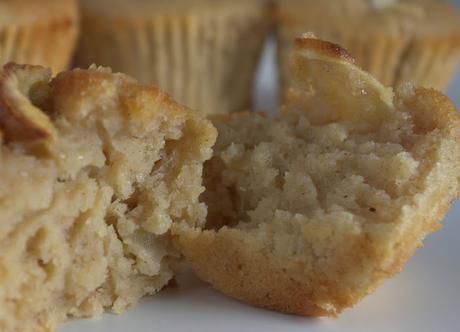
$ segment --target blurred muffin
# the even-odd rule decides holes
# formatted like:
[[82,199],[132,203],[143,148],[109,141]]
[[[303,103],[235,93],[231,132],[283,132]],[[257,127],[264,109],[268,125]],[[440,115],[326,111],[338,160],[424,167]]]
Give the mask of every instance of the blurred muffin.
[[267,6],[264,0],[253,0],[221,1],[203,0],[183,1],[179,0],[163,1],[134,0],[129,2],[120,0],[110,1],[100,1],[82,0],[82,35],[77,54],[77,64],[84,68],[93,63],[107,65],[118,71],[126,72],[144,83],[156,83],[182,103],[206,113],[236,111],[249,107],[251,87],[259,56],[269,25]]
[[333,0],[316,1],[310,0],[278,0],[276,8],[277,34],[279,41],[279,58],[281,70],[281,85],[286,88],[287,81],[287,57],[294,38],[303,32],[310,31],[321,38],[339,43],[352,53],[360,66],[375,76],[386,86],[396,86],[409,80],[420,86],[445,89],[453,75],[458,64],[460,55],[460,20],[457,10],[443,0],[345,0],[341,1]]
[[67,68],[73,55],[78,33],[78,10],[75,0],[24,0],[20,1],[6,0],[0,0],[0,66],[12,60],[19,63],[39,64],[51,67],[54,72],[58,72]]

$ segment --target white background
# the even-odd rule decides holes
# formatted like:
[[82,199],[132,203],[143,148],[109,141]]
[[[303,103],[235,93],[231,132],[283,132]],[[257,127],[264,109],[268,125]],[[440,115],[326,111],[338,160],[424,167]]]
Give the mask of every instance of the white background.
[[[221,295],[191,275],[180,283],[179,288],[163,290],[156,296],[142,300],[140,304],[121,316],[107,315],[97,319],[67,323],[59,332],[144,332],[148,331],[169,332],[206,332],[211,331],[234,332],[258,331],[271,332],[278,331],[297,332],[364,332],[397,331],[412,332],[460,332],[460,201],[455,203],[446,218],[444,229],[427,238],[424,249],[419,250],[400,275],[388,281],[374,293],[353,308],[346,311],[337,319],[315,319],[286,315],[250,307]],[[274,62],[274,47],[269,44],[259,75],[259,83],[255,99],[257,108],[274,111],[276,102],[274,83],[277,75],[272,69]],[[450,97],[460,109],[460,74],[458,74],[448,93]],[[455,1],[460,7],[460,0]]]

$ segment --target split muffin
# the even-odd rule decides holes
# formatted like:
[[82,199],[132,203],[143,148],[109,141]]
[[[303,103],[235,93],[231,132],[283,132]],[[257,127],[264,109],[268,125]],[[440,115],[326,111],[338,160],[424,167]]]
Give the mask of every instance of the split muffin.
[[279,60],[281,83],[285,90],[289,86],[288,59],[294,38],[306,31],[311,31],[320,38],[338,43],[347,49],[356,59],[359,66],[369,72],[387,86],[397,86],[405,82],[411,81],[417,86],[432,87],[438,89],[445,89],[454,74],[460,59],[460,16],[457,9],[445,0],[329,0],[322,1],[305,0],[277,0],[275,14],[279,47]]
[[215,128],[198,114],[179,105],[155,86],[142,86],[126,75],[110,73],[109,69],[97,68],[64,72],[53,78],[49,69],[37,66],[22,66],[8,63],[0,73],[0,234],[0,331],[11,332],[53,332],[56,325],[67,318],[92,316],[107,311],[119,313],[136,302],[141,296],[158,292],[172,277],[171,265],[177,255],[170,245],[169,230],[172,223],[186,220],[191,223],[202,222],[207,208],[197,200],[202,190],[202,163],[210,157],[216,135]]
[[24,0],[18,1],[0,0],[0,66],[10,61],[48,66],[56,73],[68,68],[73,55],[78,35],[78,8],[75,0]]
[[460,117],[451,102],[439,92],[407,85],[394,92],[355,65],[352,57],[338,45],[308,37],[296,38],[291,64],[293,79],[296,85],[281,113],[274,118],[252,113],[215,116],[213,120],[219,132],[212,159],[205,163],[204,178],[206,189],[203,197],[208,207],[207,223],[200,226],[180,223],[173,226],[174,242],[199,276],[223,293],[254,305],[292,314],[319,316],[336,315],[374,290],[385,279],[399,272],[428,234],[440,228],[440,221],[459,192],[460,160]]
[[85,67],[93,63],[108,65],[117,70],[128,73],[145,83],[156,83],[180,101],[194,109],[207,113],[238,111],[248,108],[251,97],[251,88],[258,60],[269,25],[266,0],[233,1],[193,0],[189,1],[175,0],[96,1],[85,0],[81,2],[82,16],[82,30],[81,39],[77,54],[77,64]]

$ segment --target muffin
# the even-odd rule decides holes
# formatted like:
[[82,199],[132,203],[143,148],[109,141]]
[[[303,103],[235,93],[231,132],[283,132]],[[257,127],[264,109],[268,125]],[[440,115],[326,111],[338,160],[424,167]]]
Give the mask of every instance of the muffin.
[[113,69],[128,73],[144,83],[156,83],[179,101],[194,109],[207,113],[240,111],[250,107],[251,89],[258,60],[267,32],[269,24],[267,7],[264,0],[234,1],[194,0],[149,1],[145,0],[125,1],[121,0],[109,1],[99,1],[83,0],[81,4],[82,14],[82,32],[80,44],[77,53],[77,64],[84,67],[94,63],[111,66]]
[[68,68],[74,52],[78,35],[78,8],[75,0],[23,0],[19,1],[7,0],[0,0],[0,66],[10,61],[40,65],[50,67],[56,73]]
[[171,267],[177,255],[170,245],[169,229],[172,223],[186,220],[191,223],[202,222],[207,208],[197,200],[202,190],[202,163],[210,157],[216,135],[215,128],[198,114],[179,105],[155,86],[142,86],[124,74],[111,74],[108,69],[96,68],[64,72],[52,79],[50,70],[39,66],[22,66],[8,63],[0,74],[0,178],[0,330],[7,332],[52,332],[57,324],[68,318],[93,316],[109,310],[118,314],[136,302],[142,295],[157,293],[172,277]]
[[273,118],[254,113],[232,114],[214,116],[218,137],[213,156],[204,166],[205,200],[209,210],[206,225],[196,226],[180,223],[173,225],[173,241],[200,277],[225,294],[254,305],[288,313],[313,316],[335,316],[374,290],[385,279],[399,272],[428,234],[440,228],[440,223],[450,204],[459,195],[460,157],[460,117],[451,102],[439,92],[406,85],[394,93],[354,64],[353,58],[339,46],[325,41],[305,37],[295,40],[291,68],[296,86],[281,114]]
[[285,92],[288,85],[288,55],[292,46],[292,40],[303,32],[312,31],[320,38],[333,41],[343,46],[354,55],[359,66],[369,72],[387,86],[398,86],[405,82],[411,81],[417,86],[432,87],[438,89],[445,89],[454,74],[460,59],[460,17],[457,10],[445,0],[327,0],[323,1],[303,0],[278,0],[275,15],[277,22],[277,36],[279,43],[279,60],[281,84]]

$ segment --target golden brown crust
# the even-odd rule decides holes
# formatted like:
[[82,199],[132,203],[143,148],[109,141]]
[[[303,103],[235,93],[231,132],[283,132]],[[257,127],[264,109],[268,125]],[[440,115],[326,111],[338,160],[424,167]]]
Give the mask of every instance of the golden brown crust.
[[[402,99],[403,104],[409,109],[417,110],[417,113],[413,113],[419,121],[418,120],[418,125],[423,127],[424,130],[429,130],[439,126],[448,132],[453,129],[457,128],[460,124],[460,119],[459,112],[449,98],[442,93],[434,89],[422,88],[415,88],[414,93],[408,94],[401,88],[397,97]],[[454,139],[459,139],[458,136]]]
[[[129,76],[122,73],[114,73],[108,68],[92,66],[90,69],[81,69],[77,68],[69,71],[62,72],[55,77],[50,84],[55,96],[53,106],[54,112],[58,112],[73,117],[77,117],[87,115],[80,113],[85,111],[85,108],[80,106],[86,102],[92,100],[96,100],[105,94],[114,93],[106,89],[107,83],[117,81],[117,85],[123,86],[120,97],[122,101],[126,106],[123,110],[130,119],[146,121],[155,117],[165,108],[169,109],[170,116],[181,116],[188,112],[184,111],[184,107],[176,102],[169,94],[165,93],[156,85],[144,85],[137,83],[137,81]],[[148,110],[142,105],[148,100],[156,103],[157,107]],[[195,112],[190,114],[195,117]],[[72,102],[73,100],[78,101],[78,103]]]
[[294,46],[297,51],[303,50],[307,50],[326,57],[330,59],[335,59],[344,61],[354,65],[355,59],[343,48],[339,45],[334,43],[318,39],[317,39],[312,35],[307,34],[301,37],[297,37],[294,42]]
[[[57,134],[53,126],[50,116],[55,115],[64,115],[69,117],[80,118],[88,115],[84,104],[96,101],[104,96],[115,93],[114,88],[121,85],[121,98],[126,107],[122,109],[130,119],[148,120],[154,117],[167,108],[170,116],[181,116],[186,115],[193,118],[200,116],[193,112],[189,112],[184,106],[177,103],[169,94],[165,93],[156,85],[142,85],[129,76],[121,73],[112,73],[110,68],[92,66],[88,69],[82,69],[78,68],[60,73],[51,80],[51,69],[40,66],[22,65],[8,62],[0,73],[0,125],[7,140],[54,140]],[[47,95],[42,92],[36,96],[35,90],[48,90],[47,94],[53,94],[52,102],[47,101]],[[147,110],[143,105],[148,100],[156,103],[156,107]],[[51,103],[44,108],[42,103]],[[40,105],[33,105],[34,100]],[[109,84],[114,84],[109,88]]]
[[272,260],[268,257],[248,251],[247,246],[237,232],[227,229],[217,233],[209,230],[205,231],[192,230],[185,226],[175,225],[173,229],[173,240],[201,279],[211,284],[215,288],[227,295],[252,305],[285,313],[309,316],[335,316],[335,312],[330,312],[318,306],[311,300],[311,289],[291,277],[290,271],[274,265]]

